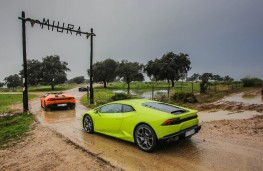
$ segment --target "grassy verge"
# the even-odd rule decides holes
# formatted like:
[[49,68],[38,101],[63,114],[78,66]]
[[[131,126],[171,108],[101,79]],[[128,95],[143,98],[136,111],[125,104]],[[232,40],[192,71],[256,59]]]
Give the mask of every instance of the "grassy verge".
[[[140,96],[142,93],[154,91],[159,90],[163,90],[167,91],[169,89],[170,97],[166,94],[158,93],[155,92],[153,99],[159,101],[176,104],[186,106],[193,105],[191,104],[182,102],[174,101],[172,97],[174,94],[181,93],[191,93],[193,92],[196,96],[198,103],[196,104],[208,103],[213,102],[222,98],[230,94],[243,91],[243,88],[239,85],[234,84],[216,83],[211,84],[208,89],[206,94],[199,94],[200,90],[200,83],[196,82],[192,83],[192,82],[175,82],[175,88],[170,88],[171,85],[166,82],[132,82],[130,86],[131,86],[131,92],[132,92]],[[113,100],[110,98],[116,94],[113,91],[119,90],[124,93],[128,92],[127,91],[127,84],[122,82],[117,82],[108,84],[107,88],[99,87],[94,87],[94,97],[95,105],[89,105],[89,102],[86,96],[82,97],[81,103],[90,108],[93,108],[99,105],[107,103]]]
[[33,123],[34,119],[32,114],[23,113],[21,114],[10,115],[4,116],[0,116],[0,146],[2,146],[7,143],[9,142],[13,142],[13,141],[18,139],[21,138],[22,135],[30,129],[30,125]]
[[[23,98],[22,95],[23,94],[0,94],[0,114],[3,113],[10,113],[10,107],[8,107],[12,104],[21,103]],[[31,99],[38,96],[30,94],[29,94],[29,99]]]
[[90,105],[89,102],[89,98],[88,100],[87,95],[84,95],[80,100],[80,102],[84,105],[89,108],[94,108],[100,105],[107,103],[111,101],[111,97],[116,93],[113,93],[111,90],[107,89],[102,89],[98,88],[100,89],[94,89],[94,95],[95,103],[94,105]]
[[[52,90],[50,85],[44,86],[29,86],[28,89],[29,92],[44,92],[61,91],[68,90],[82,85],[80,84],[64,84],[60,85],[55,85],[55,86],[54,90]],[[21,87],[17,87],[16,89],[4,88],[0,88],[0,92],[22,92],[23,90],[23,88]]]

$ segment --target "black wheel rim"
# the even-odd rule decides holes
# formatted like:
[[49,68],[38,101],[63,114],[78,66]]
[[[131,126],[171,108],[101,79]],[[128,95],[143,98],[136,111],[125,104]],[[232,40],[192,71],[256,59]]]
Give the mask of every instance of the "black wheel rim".
[[149,128],[144,126],[140,126],[140,128],[139,126],[136,132],[136,136],[135,134],[136,141],[139,147],[143,149],[144,150],[149,150],[153,147],[154,143],[154,138],[153,133]]
[[91,132],[93,128],[92,121],[90,117],[89,116],[85,116],[84,121],[84,128],[87,132]]

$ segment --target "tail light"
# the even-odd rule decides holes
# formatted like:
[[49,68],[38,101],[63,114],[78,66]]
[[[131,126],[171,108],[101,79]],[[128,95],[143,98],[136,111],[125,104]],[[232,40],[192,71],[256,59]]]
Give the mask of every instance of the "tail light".
[[166,126],[171,125],[180,124],[181,120],[180,122],[180,118],[175,118],[173,119],[169,119],[165,121],[162,125],[162,126]]
[[48,99],[46,100],[48,101],[54,101],[56,99],[50,98]]

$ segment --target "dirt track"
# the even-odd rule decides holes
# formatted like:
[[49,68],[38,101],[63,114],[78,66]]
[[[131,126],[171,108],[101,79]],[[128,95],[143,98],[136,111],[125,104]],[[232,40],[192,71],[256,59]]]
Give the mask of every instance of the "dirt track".
[[[86,170],[89,168],[91,170],[161,170],[262,170],[263,164],[263,120],[262,111],[256,109],[261,108],[260,104],[254,105],[254,110],[251,107],[250,111],[257,110],[259,115],[250,119],[230,120],[223,120],[207,122],[202,122],[202,127],[201,131],[190,139],[169,144],[163,144],[153,153],[146,153],[139,150],[134,144],[98,134],[91,135],[84,132],[80,126],[80,115],[87,109],[78,102],[76,110],[66,110],[49,112],[45,112],[40,108],[39,99],[30,102],[31,110],[36,116],[40,124],[36,124],[36,127],[24,141],[19,143],[13,147],[0,151],[0,170]],[[236,102],[223,101],[205,105],[218,110],[222,107],[232,108],[229,114],[233,113],[238,116],[239,112],[248,112],[245,107],[250,105],[242,103],[241,108],[236,111],[235,106],[239,106]],[[68,92],[76,95],[77,98],[81,97],[83,93],[78,92],[76,88]],[[16,158],[13,154],[19,154]],[[221,104],[215,108],[217,103]]]

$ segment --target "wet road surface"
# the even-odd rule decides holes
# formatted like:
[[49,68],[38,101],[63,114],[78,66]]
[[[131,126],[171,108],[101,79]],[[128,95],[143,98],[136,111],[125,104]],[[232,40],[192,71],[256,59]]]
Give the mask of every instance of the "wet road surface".
[[89,134],[82,130],[81,123],[81,115],[88,109],[80,104],[78,99],[87,93],[85,92],[78,92],[77,88],[65,92],[73,95],[77,98],[76,110],[54,110],[46,112],[41,108],[39,99],[30,100],[30,111],[35,114],[40,122],[53,130],[66,137],[75,143],[96,155],[108,161],[117,167],[127,170],[261,170],[263,165],[263,161],[262,157],[263,153],[263,147],[255,148],[253,145],[249,146],[245,146],[231,143],[227,141],[209,138],[204,139],[204,137],[198,134],[189,139],[168,144],[161,144],[155,152],[151,153],[147,153],[139,150],[135,144],[99,134]]

